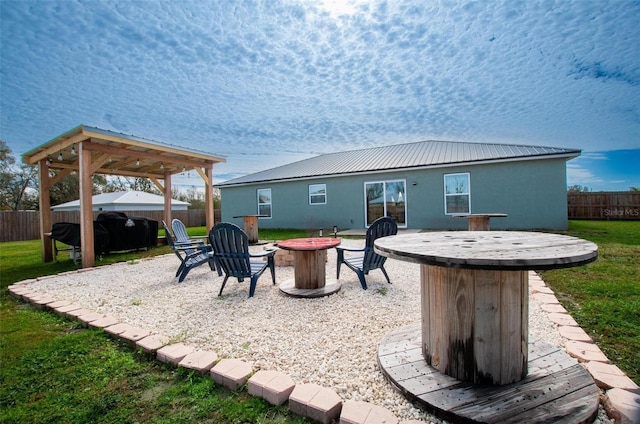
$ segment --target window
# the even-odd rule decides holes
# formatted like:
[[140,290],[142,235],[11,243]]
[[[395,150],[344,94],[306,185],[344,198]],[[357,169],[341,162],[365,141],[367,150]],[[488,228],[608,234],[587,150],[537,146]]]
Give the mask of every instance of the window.
[[271,189],[258,189],[257,192],[258,210],[258,214],[263,217],[272,218],[272,204]]
[[396,222],[398,226],[406,226],[406,193],[404,180],[399,180],[395,181],[371,182],[365,183],[366,209],[366,223],[368,227],[377,219],[383,216],[392,217]]
[[470,213],[470,173],[459,173],[457,174],[445,174],[444,177],[445,201],[445,214],[466,214]]
[[325,204],[327,203],[326,198],[326,184],[310,184],[309,187],[309,205]]

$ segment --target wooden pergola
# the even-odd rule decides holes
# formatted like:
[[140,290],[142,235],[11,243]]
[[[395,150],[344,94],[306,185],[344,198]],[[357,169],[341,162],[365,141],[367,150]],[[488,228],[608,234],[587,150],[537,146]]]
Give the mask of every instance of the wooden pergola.
[[[186,149],[84,125],[80,125],[67,132],[22,155],[23,163],[39,166],[39,199],[42,257],[45,262],[53,261],[53,251],[50,237],[46,234],[51,230],[52,218],[50,199],[50,187],[65,176],[73,172],[79,173],[81,245],[82,268],[91,267],[95,264],[92,195],[92,174],[100,174],[149,178],[164,195],[164,221],[171,223],[171,177],[175,174],[195,170],[203,179],[205,186],[205,204],[206,224],[209,229],[214,225],[213,184],[213,164],[227,162],[224,158]],[[51,170],[56,170],[55,176],[51,176]]]

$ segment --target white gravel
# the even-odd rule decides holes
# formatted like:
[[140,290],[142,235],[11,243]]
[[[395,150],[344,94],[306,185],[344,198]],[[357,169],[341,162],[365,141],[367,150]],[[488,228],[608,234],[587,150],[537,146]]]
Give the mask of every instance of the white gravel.
[[[223,279],[204,265],[191,271],[182,284],[174,276],[179,262],[173,254],[145,260],[99,267],[89,271],[66,274],[34,282],[31,286],[60,300],[67,300],[86,308],[115,317],[120,321],[168,337],[171,342],[181,342],[199,349],[216,351],[220,357],[233,357],[249,362],[255,370],[268,369],[286,372],[296,383],[314,383],[334,389],[343,400],[362,400],[382,406],[392,411],[400,419],[414,419],[430,422],[443,422],[407,402],[384,378],[377,363],[377,348],[384,335],[395,328],[420,321],[419,282],[419,265],[388,259],[386,267],[393,284],[388,286],[380,270],[372,271],[367,278],[369,289],[363,291],[355,273],[343,266],[341,272],[342,291],[328,297],[313,299],[292,298],[282,294],[277,285],[272,285],[268,269],[260,278],[254,298],[248,298],[249,283],[229,278],[222,297],[217,296]],[[564,342],[555,324],[550,322],[537,301],[530,296],[529,335],[559,346]],[[276,284],[293,278],[293,267],[276,267]],[[336,262],[335,248],[328,251],[327,278],[335,278]],[[344,239],[343,246],[361,247],[364,241]]]

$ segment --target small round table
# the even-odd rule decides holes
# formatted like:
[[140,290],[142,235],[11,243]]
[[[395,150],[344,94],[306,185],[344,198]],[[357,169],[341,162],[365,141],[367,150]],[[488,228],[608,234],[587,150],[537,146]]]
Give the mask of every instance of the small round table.
[[472,214],[464,214],[454,215],[455,218],[464,218],[468,219],[468,231],[490,231],[490,219],[492,218],[507,217],[507,214],[501,213],[474,213]]
[[281,241],[276,244],[279,248],[292,251],[294,256],[294,279],[285,281],[280,286],[280,290],[284,293],[296,297],[317,297],[330,295],[340,290],[341,284],[336,280],[326,281],[326,257],[327,249],[337,247],[342,241],[338,238],[300,238]]
[[259,239],[258,238],[258,218],[263,217],[268,217],[264,215],[241,215],[239,216],[235,216],[232,218],[243,218],[243,222],[244,230],[248,237],[250,244],[258,244]]

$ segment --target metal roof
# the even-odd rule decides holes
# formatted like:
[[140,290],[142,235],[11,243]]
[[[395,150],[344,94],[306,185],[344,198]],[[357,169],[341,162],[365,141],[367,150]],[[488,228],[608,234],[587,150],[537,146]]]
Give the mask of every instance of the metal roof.
[[[115,204],[125,205],[149,205],[164,206],[164,197],[150,193],[138,191],[121,191],[119,192],[114,192],[98,194],[92,196],[92,203],[93,207]],[[80,199],[72,201],[53,206],[52,207],[53,210],[71,207],[80,207]],[[189,203],[175,199],[171,199],[172,206],[185,205],[188,207]]]
[[216,184],[217,187],[224,187],[264,182],[282,181],[323,176],[336,176],[348,174],[364,173],[468,164],[487,162],[538,159],[552,157],[561,157],[572,158],[580,155],[580,149],[503,144],[438,141],[425,141],[326,154],[240,177]]

